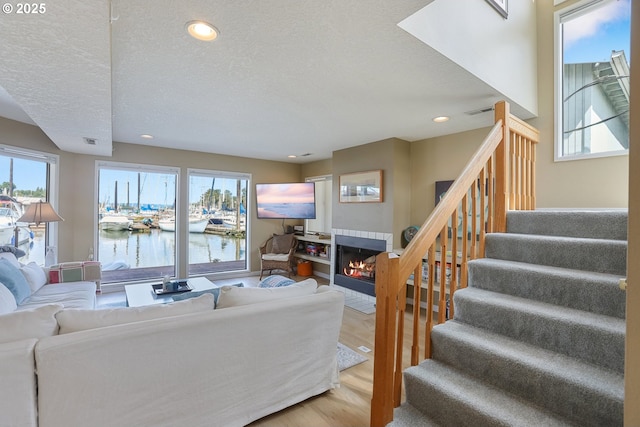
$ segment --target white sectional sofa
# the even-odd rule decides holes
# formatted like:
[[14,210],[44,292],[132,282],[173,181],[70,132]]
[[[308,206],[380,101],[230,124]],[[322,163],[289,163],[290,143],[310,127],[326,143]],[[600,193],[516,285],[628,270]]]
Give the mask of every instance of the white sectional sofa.
[[[339,385],[336,351],[344,304],[344,295],[308,279],[281,289],[224,287],[220,289],[217,309],[212,293],[168,304],[134,308],[84,309],[63,308],[61,304],[49,304],[0,316],[0,426],[72,427],[77,426],[242,426]],[[7,325],[14,325],[19,330],[4,334]]]

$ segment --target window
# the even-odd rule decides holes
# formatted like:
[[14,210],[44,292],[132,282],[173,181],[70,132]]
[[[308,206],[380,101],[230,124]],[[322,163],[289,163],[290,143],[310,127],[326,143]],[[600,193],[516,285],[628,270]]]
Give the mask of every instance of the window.
[[195,275],[243,270],[247,269],[246,255],[247,197],[250,175],[198,170],[189,170],[189,246],[188,250],[189,270],[189,275]]
[[[0,144],[0,245],[13,245],[15,238],[15,221],[23,212],[30,203],[41,201],[48,201],[57,209],[58,156]],[[18,247],[27,254],[19,260],[24,263],[35,262],[40,265],[44,264],[46,248],[50,246],[56,246],[57,238],[57,228],[56,223],[42,224],[38,225],[18,223]]]
[[98,232],[96,259],[102,263],[103,271],[103,283],[152,279],[157,279],[166,275],[176,277],[176,206],[179,170],[175,168],[141,166],[103,162],[99,162],[97,169],[97,216],[96,221]]
[[592,0],[579,2],[572,6],[558,11],[555,16],[556,22],[556,143],[555,160],[568,160],[580,158],[627,154],[629,145],[629,120],[630,0]]

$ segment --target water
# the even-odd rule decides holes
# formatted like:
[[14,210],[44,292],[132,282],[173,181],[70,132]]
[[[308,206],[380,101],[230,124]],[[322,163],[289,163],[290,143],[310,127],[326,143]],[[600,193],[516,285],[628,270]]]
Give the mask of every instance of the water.
[[[114,263],[125,263],[133,268],[175,265],[175,233],[152,228],[149,232],[109,231],[100,231],[97,259],[105,266]],[[191,264],[241,260],[245,259],[245,239],[229,236],[204,233],[189,233],[189,250],[188,259]]]
[[[175,233],[153,229],[147,232],[113,231],[100,231],[98,251],[95,256],[104,266],[117,263],[123,263],[135,268],[175,265]],[[244,260],[246,256],[246,243],[244,238],[204,233],[189,233],[189,262],[193,264],[226,261]],[[44,229],[33,228],[35,238],[30,242],[18,246],[28,254],[19,261],[26,263],[33,261],[40,265],[44,264],[45,252]],[[87,248],[87,258],[91,249]]]

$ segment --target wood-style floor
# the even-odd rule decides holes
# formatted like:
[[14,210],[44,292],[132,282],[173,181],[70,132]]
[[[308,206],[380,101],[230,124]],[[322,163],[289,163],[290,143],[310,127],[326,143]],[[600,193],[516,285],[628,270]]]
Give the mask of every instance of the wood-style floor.
[[[253,427],[364,427],[369,426],[373,368],[373,351],[366,353],[360,351],[357,347],[364,346],[373,350],[374,337],[375,314],[364,314],[345,306],[340,337],[340,342],[354,350],[368,357],[368,361],[344,370],[340,374],[340,387],[258,420],[249,425]],[[255,286],[259,280],[257,276],[222,280],[215,280],[215,284],[235,283],[242,281],[247,286]],[[115,293],[106,293],[98,297],[98,303],[109,303],[124,299],[124,291]],[[326,284],[326,279],[316,278],[318,282]],[[303,277],[291,277],[302,281]]]

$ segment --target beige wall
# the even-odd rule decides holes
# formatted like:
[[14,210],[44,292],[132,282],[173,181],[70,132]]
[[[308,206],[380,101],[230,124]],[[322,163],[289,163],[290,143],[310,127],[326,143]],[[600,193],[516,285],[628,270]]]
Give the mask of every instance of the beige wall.
[[466,163],[486,136],[489,128],[476,130],[419,141],[411,143],[411,180],[412,184],[411,193],[412,206],[411,215],[411,224],[419,226],[425,221],[434,207],[435,191],[435,181],[454,180],[462,170]]
[[[640,426],[640,370],[640,315],[640,264],[636,261],[640,259],[640,148],[640,109],[636,104],[632,104],[630,115],[630,148],[629,163],[636,166],[630,168],[629,177],[629,214],[627,267],[628,279],[626,319],[627,329],[626,337],[625,372],[625,426]],[[632,5],[632,35],[631,48],[633,57],[640,58],[640,9],[637,2]],[[631,84],[631,99],[640,99],[640,86],[636,84]],[[640,68],[636,67],[631,69],[632,82],[640,82]]]
[[[332,164],[333,168],[333,191],[332,228],[393,233],[394,237],[394,246],[399,247],[400,243],[400,233],[407,224],[409,218],[410,194],[410,188],[406,186],[410,181],[410,176],[408,168],[409,162],[410,144],[406,141],[395,138],[389,139],[349,148],[333,152]],[[383,170],[383,203],[339,203],[339,176],[350,173],[375,170]]]

